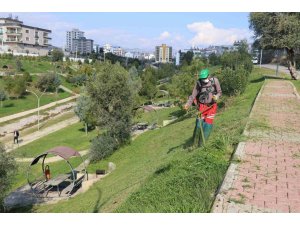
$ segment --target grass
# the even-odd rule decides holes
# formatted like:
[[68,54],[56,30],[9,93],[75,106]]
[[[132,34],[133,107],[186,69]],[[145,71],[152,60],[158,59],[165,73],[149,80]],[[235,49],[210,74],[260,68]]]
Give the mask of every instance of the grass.
[[[35,61],[27,60],[21,59],[23,60],[20,60],[22,64],[22,68],[30,73],[45,73],[45,72],[53,70],[53,67],[50,62],[44,61]],[[17,68],[16,67],[15,59],[1,59],[0,62],[0,68],[1,68],[5,65],[12,65],[13,68]]]
[[[37,100],[36,96],[30,93],[26,95],[25,96],[18,99],[10,99],[3,101],[3,105],[2,109],[0,106],[0,117],[2,117],[25,111],[36,108],[37,106]],[[55,94],[46,94],[42,96],[40,102],[40,106],[42,106],[71,96],[70,94],[61,90],[60,90],[57,95]],[[0,84],[2,79],[3,78],[0,78]]]
[[172,116],[178,116],[181,114],[181,110],[177,107],[174,107],[170,108],[166,108],[154,111],[143,113],[139,116],[135,117],[134,120],[135,123],[142,122],[147,122],[150,124],[154,123],[155,121],[158,125],[162,125],[163,124],[163,120],[167,120],[172,119]]
[[12,154],[16,157],[33,157],[37,155],[42,153],[47,150],[57,146],[67,146],[79,151],[87,149],[90,147],[90,142],[97,134],[97,130],[90,131],[86,137],[86,133],[85,135],[84,127],[82,123],[77,123],[72,125],[55,132],[48,135],[12,151]]
[[255,98],[263,82],[260,75],[252,75],[250,83],[243,95],[230,99],[232,103],[219,111],[215,120],[214,129],[210,139],[205,147],[191,151],[186,148],[192,135],[195,118],[187,118],[160,129],[147,132],[139,136],[131,145],[125,146],[106,159],[96,164],[90,164],[88,169],[91,173],[96,169],[106,169],[108,161],[116,163],[116,169],[113,173],[94,185],[86,192],[66,201],[62,201],[56,204],[35,206],[28,211],[35,212],[209,212],[214,198],[214,194],[221,182],[226,172],[230,157],[239,141]]

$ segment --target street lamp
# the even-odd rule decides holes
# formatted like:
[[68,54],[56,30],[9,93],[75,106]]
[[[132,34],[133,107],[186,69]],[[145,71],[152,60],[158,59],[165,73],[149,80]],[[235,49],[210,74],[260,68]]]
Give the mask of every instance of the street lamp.
[[27,89],[26,88],[26,92],[29,92],[33,94],[37,97],[38,103],[38,130],[39,132],[40,124],[39,125],[40,118],[40,110],[39,112],[40,108],[40,98],[46,93],[44,92],[39,96],[34,92]]

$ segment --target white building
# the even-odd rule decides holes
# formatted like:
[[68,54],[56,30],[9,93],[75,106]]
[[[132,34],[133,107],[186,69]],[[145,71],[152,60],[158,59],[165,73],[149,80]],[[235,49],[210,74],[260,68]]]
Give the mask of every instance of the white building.
[[0,18],[0,49],[2,53],[9,52],[14,54],[35,55],[48,55],[51,37],[49,35],[51,34],[51,30],[30,26],[23,24],[23,21],[20,21],[17,17],[13,19],[12,16],[5,18]]
[[113,47],[112,49],[112,53],[116,55],[124,57],[125,55],[125,51],[120,47]]

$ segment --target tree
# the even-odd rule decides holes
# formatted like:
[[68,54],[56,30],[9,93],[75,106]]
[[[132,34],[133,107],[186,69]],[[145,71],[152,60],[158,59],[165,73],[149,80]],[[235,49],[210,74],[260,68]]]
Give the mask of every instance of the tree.
[[25,94],[26,88],[26,81],[25,81],[23,76],[15,76],[13,77],[7,77],[5,80],[5,89],[9,94],[10,97],[13,97],[18,98]]
[[15,62],[16,64],[16,69],[18,72],[22,71],[22,65],[21,61],[17,58]]
[[133,66],[129,69],[129,73],[128,84],[132,93],[133,103],[133,108],[135,108],[139,107],[141,103],[141,99],[139,95],[140,94],[138,94],[142,87],[142,81],[138,74],[138,72],[135,66]]
[[142,87],[140,91],[140,94],[144,96],[145,96],[150,99],[154,98],[154,97],[157,92],[156,82],[155,73],[154,69],[148,67],[142,75]]
[[106,130],[109,136],[113,137],[119,145],[123,144],[130,141],[131,133],[132,109],[132,94],[130,90],[130,86],[128,84],[128,72],[119,64],[104,63],[97,68],[96,74],[90,77],[86,85],[86,89],[91,101],[92,114],[95,121],[96,125]]
[[7,95],[4,89],[2,88],[0,88],[0,94],[1,108],[3,107],[3,101],[7,99]]
[[4,199],[6,195],[8,190],[9,190],[12,183],[13,178],[17,167],[16,168],[16,163],[14,159],[10,154],[5,152],[5,150],[4,146],[0,143],[0,212],[3,212],[4,210],[3,203],[3,199]]
[[79,117],[80,121],[83,121],[85,124],[85,129],[86,135],[88,131],[88,127],[89,123],[91,125],[94,123],[92,115],[92,110],[90,97],[84,94],[77,99],[77,104],[74,110],[76,115]]
[[263,49],[273,48],[278,49],[284,49],[287,53],[287,63],[292,79],[297,79],[295,54],[296,50],[300,48],[300,13],[288,12],[277,12],[273,13],[269,12],[260,12],[258,13],[250,13],[249,23],[250,21],[250,27],[254,32],[256,40]]
[[35,85],[40,91],[44,92],[49,91],[54,91],[54,89],[57,93],[57,90],[61,82],[58,75],[57,75],[53,73],[46,73],[48,74],[44,74],[38,77],[38,79]]
[[56,62],[61,61],[63,60],[64,54],[61,50],[57,49],[53,49],[51,53],[52,57],[52,62]]
[[194,55],[193,51],[189,51],[185,53],[182,60],[183,60],[184,63],[184,61],[189,65],[190,65],[193,59]]
[[215,66],[220,64],[220,56],[219,56],[214,53],[213,53],[208,56],[209,62],[210,65]]

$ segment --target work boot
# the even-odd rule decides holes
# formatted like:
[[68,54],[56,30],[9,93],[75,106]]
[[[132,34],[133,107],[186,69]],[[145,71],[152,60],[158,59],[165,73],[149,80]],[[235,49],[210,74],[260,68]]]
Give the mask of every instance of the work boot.
[[201,140],[201,128],[200,130],[201,123],[203,127],[203,120],[199,118],[198,119],[197,117],[196,122],[193,134],[193,145],[196,146],[200,146],[202,141]]
[[205,122],[203,122],[203,127],[205,141],[206,139],[207,141],[212,130],[213,125],[211,124],[209,124]]

